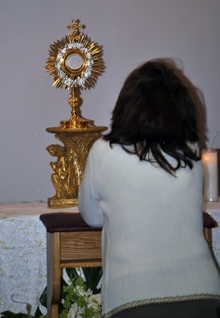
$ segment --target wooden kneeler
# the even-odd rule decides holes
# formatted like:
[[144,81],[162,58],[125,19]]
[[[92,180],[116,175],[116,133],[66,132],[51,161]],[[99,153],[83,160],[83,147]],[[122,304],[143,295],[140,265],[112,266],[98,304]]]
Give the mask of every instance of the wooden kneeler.
[[62,212],[58,213],[52,213],[42,214],[40,218],[47,230],[47,310],[48,308],[47,317],[50,318],[58,318],[58,307],[60,302],[61,290],[61,277],[63,268],[88,267],[100,267],[102,263],[101,260],[101,229],[88,226],[84,221],[79,213],[71,213]]
[[[42,214],[40,218],[47,230],[47,307],[48,311],[47,316],[49,318],[58,318],[58,307],[60,302],[61,288],[61,277],[63,268],[88,267],[99,267],[102,265],[101,256],[101,228],[94,228],[87,225],[84,221],[79,213],[60,212],[58,213],[52,213]],[[212,247],[212,242],[211,229],[218,226],[217,222],[207,213],[205,212],[203,216],[205,234],[210,247]]]

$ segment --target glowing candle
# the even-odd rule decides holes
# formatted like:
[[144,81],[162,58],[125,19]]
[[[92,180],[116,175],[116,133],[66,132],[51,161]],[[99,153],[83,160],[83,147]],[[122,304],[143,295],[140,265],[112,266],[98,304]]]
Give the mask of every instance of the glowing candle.
[[205,175],[204,200],[205,201],[218,201],[218,163],[217,150],[215,149],[204,149],[202,153],[202,161],[204,169]]

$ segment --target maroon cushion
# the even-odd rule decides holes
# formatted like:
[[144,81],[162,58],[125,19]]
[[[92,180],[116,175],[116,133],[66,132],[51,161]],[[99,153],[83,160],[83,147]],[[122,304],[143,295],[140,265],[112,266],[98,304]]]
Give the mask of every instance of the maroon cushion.
[[97,231],[97,230],[101,231],[101,228],[90,227],[90,226],[86,224],[82,217],[80,213],[79,213],[58,212],[54,213],[48,213],[40,215],[40,219],[46,228],[48,232],[52,233],[57,232],[68,232],[87,231]]
[[218,223],[211,217],[211,215],[206,212],[203,212],[203,217],[204,227],[207,228],[211,229],[212,228],[218,227]]
[[[90,226],[86,224],[82,217],[80,213],[58,212],[54,213],[48,213],[40,215],[40,220],[42,221],[48,232],[54,233],[55,232],[66,232],[87,231],[95,231],[100,230],[101,232],[101,228],[90,227]],[[203,217],[204,227],[210,229],[218,226],[218,224],[207,212],[203,212]]]

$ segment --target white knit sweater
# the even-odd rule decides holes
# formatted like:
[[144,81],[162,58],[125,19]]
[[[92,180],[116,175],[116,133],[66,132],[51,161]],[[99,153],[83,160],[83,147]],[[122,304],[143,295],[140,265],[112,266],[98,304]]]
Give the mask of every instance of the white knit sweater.
[[201,162],[194,163],[194,169],[184,168],[179,169],[175,178],[162,169],[144,161],[141,162],[137,156],[126,153],[118,144],[110,148],[109,143],[100,139],[93,146],[89,154],[86,169],[79,193],[78,204],[80,212],[87,223],[92,226],[103,226],[102,238],[103,258],[103,283],[102,287],[103,317],[108,317],[111,313],[127,307],[155,302],[210,298],[220,298],[220,279],[219,272],[214,262],[204,236],[202,211],[203,201],[203,171]]

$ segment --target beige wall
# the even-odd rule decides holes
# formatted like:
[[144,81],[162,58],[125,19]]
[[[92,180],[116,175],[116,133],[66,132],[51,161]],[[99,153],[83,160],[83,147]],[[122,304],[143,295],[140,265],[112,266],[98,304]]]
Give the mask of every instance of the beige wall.
[[149,59],[159,57],[168,57],[180,60],[186,74],[191,81],[202,90],[204,96],[207,115],[207,145],[211,145],[211,140],[220,128],[220,113],[219,109],[220,91],[219,87],[220,79],[220,43],[219,39],[220,19],[220,1],[215,0],[63,0],[0,0],[0,106],[1,112],[0,137],[0,202],[46,200],[55,193],[50,180],[51,170],[49,164],[51,158],[45,148],[55,142],[54,135],[47,133],[45,129],[52,126],[57,126],[60,120],[68,119],[70,115],[70,108],[68,104],[68,91],[52,88],[52,78],[46,72],[44,67],[48,54],[49,45],[67,34],[66,25],[70,23],[73,18],[78,18],[87,26],[84,31],[95,41],[104,46],[104,57],[106,65],[106,71],[99,79],[95,89],[82,92],[83,103],[82,112],[83,116],[95,120],[96,125],[109,125],[111,112],[125,76],[136,66]]

